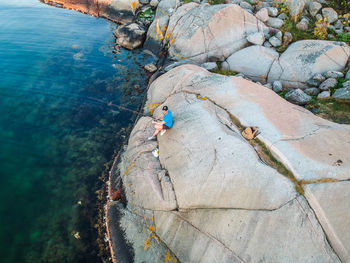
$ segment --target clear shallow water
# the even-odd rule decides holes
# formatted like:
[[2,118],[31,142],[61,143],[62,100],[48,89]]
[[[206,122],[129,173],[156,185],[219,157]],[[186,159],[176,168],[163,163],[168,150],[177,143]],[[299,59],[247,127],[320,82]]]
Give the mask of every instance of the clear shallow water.
[[[96,212],[96,196],[95,192],[98,188],[98,178],[103,170],[103,164],[110,160],[114,150],[119,147],[123,133],[122,128],[129,125],[132,114],[96,101],[95,98],[134,109],[139,106],[143,95],[135,91],[134,84],[144,86],[145,75],[139,64],[143,65],[147,63],[139,51],[133,52],[122,50],[120,54],[112,54],[114,39],[112,33],[116,28],[115,24],[72,11],[51,7],[34,0],[0,0],[0,213],[0,248],[1,262],[99,262],[95,241],[97,237],[93,217]],[[72,236],[74,232],[79,232],[81,238],[77,239]]]

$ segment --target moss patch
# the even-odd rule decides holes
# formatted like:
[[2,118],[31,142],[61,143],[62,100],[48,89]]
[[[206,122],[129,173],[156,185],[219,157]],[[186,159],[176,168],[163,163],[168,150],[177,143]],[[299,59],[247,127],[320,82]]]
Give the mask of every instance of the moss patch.
[[306,108],[312,112],[316,115],[328,120],[338,123],[345,124],[350,124],[350,102],[345,102],[337,101],[334,99],[330,99],[318,100],[314,99],[310,101]]
[[208,3],[211,5],[223,4],[226,2],[223,0],[208,0]]
[[275,169],[281,174],[288,178],[288,179],[294,183],[295,188],[296,192],[297,192],[303,196],[304,192],[301,181],[298,181],[294,176],[291,171],[288,170],[281,162],[277,160],[267,148],[265,144],[261,141],[259,139],[255,139],[250,141],[250,144],[255,148],[259,155],[267,164]]
[[233,76],[239,73],[236,71],[229,70],[223,69],[222,68],[222,64],[219,60],[217,63],[217,68],[213,70],[211,70],[211,72],[222,75],[229,76]]

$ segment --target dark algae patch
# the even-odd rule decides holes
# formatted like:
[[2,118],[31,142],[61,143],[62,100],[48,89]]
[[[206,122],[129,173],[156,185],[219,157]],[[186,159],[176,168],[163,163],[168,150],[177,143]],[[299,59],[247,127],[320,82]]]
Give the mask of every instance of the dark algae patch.
[[135,85],[140,85],[144,91],[146,75],[140,66],[148,63],[139,51],[131,52],[123,50],[118,54],[113,54],[115,24],[103,19],[98,19],[76,12],[45,5],[35,0],[16,0],[0,3],[0,138],[0,197],[2,201],[0,205],[0,250],[2,263],[24,262],[37,263],[57,262],[61,263],[84,262],[101,262],[107,248],[99,213],[101,203],[105,204],[102,187],[106,180],[104,164],[110,161],[116,149],[118,150],[127,133],[126,129],[133,118],[133,113],[111,105],[120,105],[130,109],[137,110],[145,94],[135,89]]

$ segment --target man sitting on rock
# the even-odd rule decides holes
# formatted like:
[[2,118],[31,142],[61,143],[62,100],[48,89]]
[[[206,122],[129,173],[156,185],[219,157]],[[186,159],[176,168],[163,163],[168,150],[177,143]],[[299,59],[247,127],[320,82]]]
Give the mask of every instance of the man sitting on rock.
[[173,124],[173,120],[172,113],[168,108],[167,106],[163,106],[162,110],[163,116],[159,117],[161,118],[156,118],[155,121],[152,121],[153,124],[155,124],[155,129],[156,129],[154,133],[151,137],[148,138],[148,140],[154,140],[159,132],[160,132],[161,137],[166,131],[166,130],[171,128]]

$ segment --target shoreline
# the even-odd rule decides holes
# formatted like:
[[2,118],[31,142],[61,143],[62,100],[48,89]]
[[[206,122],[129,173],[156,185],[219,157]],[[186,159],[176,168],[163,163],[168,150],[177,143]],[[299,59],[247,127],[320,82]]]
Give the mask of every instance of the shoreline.
[[[240,209],[250,211],[258,211],[262,213],[261,217],[264,217],[263,211],[281,211],[288,203],[292,206],[291,210],[286,211],[287,215],[293,209],[301,209],[293,207],[302,207],[304,210],[300,212],[300,217],[306,216],[311,219],[311,224],[316,226],[314,244],[321,243],[322,238],[329,240],[324,244],[315,246],[308,244],[310,251],[319,251],[319,246],[328,252],[319,256],[323,259],[331,259],[335,262],[348,257],[346,249],[342,246],[344,241],[339,240],[337,234],[328,221],[327,215],[324,215],[323,209],[327,209],[318,203],[317,197],[319,189],[312,184],[320,184],[321,189],[326,183],[336,185],[341,182],[350,180],[346,176],[347,166],[342,166],[344,162],[347,164],[347,158],[340,146],[341,137],[347,138],[345,134],[347,129],[345,126],[341,127],[334,123],[329,124],[328,122],[313,116],[305,110],[304,115],[300,115],[298,111],[303,112],[302,108],[296,110],[291,108],[288,102],[274,94],[279,93],[267,85],[263,85],[270,90],[260,91],[257,87],[264,87],[259,81],[263,83],[269,79],[271,74],[278,82],[282,89],[288,88],[292,85],[295,85],[295,90],[289,90],[288,93],[292,93],[296,91],[298,94],[289,101],[302,106],[306,104],[304,101],[298,101],[298,96],[303,97],[302,100],[312,99],[305,96],[303,90],[307,89],[306,82],[302,79],[288,79],[286,80],[281,77],[284,72],[284,68],[280,65],[280,58],[284,54],[288,54],[288,49],[291,50],[302,42],[296,42],[292,44],[287,44],[288,48],[280,54],[272,54],[276,57],[268,67],[268,73],[262,76],[257,73],[255,77],[261,78],[255,79],[255,83],[250,80],[255,78],[249,77],[243,74],[239,77],[235,76],[229,76],[232,80],[231,84],[226,83],[227,79],[217,77],[217,80],[227,86],[232,85],[231,89],[235,90],[229,97],[232,101],[226,102],[220,96],[220,92],[216,94],[205,86],[201,86],[202,90],[198,91],[190,85],[186,84],[187,78],[191,79],[195,75],[201,82],[203,77],[215,79],[214,74],[191,64],[203,65],[212,62],[207,61],[209,56],[210,50],[204,49],[209,54],[203,54],[197,55],[198,50],[191,46],[188,49],[184,48],[184,42],[192,40],[173,38],[169,36],[165,45],[170,58],[182,57],[177,61],[172,61],[166,56],[157,59],[157,71],[152,76],[147,86],[146,93],[143,98],[144,102],[140,105],[140,109],[144,109],[143,113],[152,115],[155,108],[158,115],[160,110],[156,107],[168,101],[175,109],[177,104],[172,101],[173,100],[180,104],[184,104],[184,100],[199,100],[212,106],[205,106],[206,107],[214,107],[216,112],[221,112],[217,118],[234,132],[240,134],[241,127],[248,127],[252,125],[257,125],[262,131],[262,135],[259,135],[257,144],[252,143],[251,146],[260,158],[263,151],[264,153],[263,162],[267,167],[261,165],[260,170],[269,169],[269,173],[274,174],[276,181],[280,180],[281,185],[274,190],[283,189],[278,191],[283,192],[272,201],[261,204],[256,200],[246,204],[242,199],[237,203],[231,200],[224,200],[218,199],[213,201],[206,197],[201,195],[201,190],[196,193],[203,198],[196,198],[192,201],[185,191],[184,192],[178,191],[179,187],[174,180],[174,174],[179,172],[175,169],[171,170],[171,166],[165,159],[154,161],[152,156],[143,157],[150,163],[155,162],[159,163],[161,170],[157,170],[151,171],[158,175],[159,182],[154,177],[149,185],[145,182],[139,186],[137,185],[138,181],[133,179],[123,179],[121,174],[124,168],[124,176],[131,171],[141,154],[148,151],[145,145],[139,145],[134,141],[140,141],[141,136],[147,138],[148,129],[145,125],[150,119],[146,117],[135,116],[132,127],[131,124],[128,129],[128,135],[113,161],[112,167],[109,172],[108,179],[105,190],[107,202],[104,208],[105,227],[108,239],[108,245],[113,263],[120,262],[130,262],[131,258],[142,256],[149,248],[152,249],[151,256],[158,256],[159,251],[164,254],[165,259],[177,260],[181,257],[188,260],[194,260],[194,254],[191,259],[190,251],[175,242],[180,242],[181,238],[174,237],[175,243],[164,234],[168,231],[173,231],[172,227],[176,227],[179,220],[193,231],[193,238],[198,235],[198,238],[208,239],[207,244],[213,242],[213,238],[211,233],[212,229],[202,230],[200,228],[206,229],[206,225],[198,222],[202,219],[195,216],[191,219],[186,219],[187,213],[203,209],[208,209],[210,213],[212,209]],[[308,141],[310,137],[317,135],[320,129],[325,134],[331,132],[323,127],[328,126],[335,131],[334,138],[334,150],[340,157],[341,162],[336,165],[329,163],[330,161],[315,155],[313,151],[306,146],[300,146],[297,141],[300,139]],[[173,13],[169,16],[168,22],[158,26],[158,22],[151,25],[147,32],[147,39],[145,45],[152,45],[157,54],[163,47],[164,41],[162,41],[167,35],[169,29],[159,30],[159,27],[165,25],[175,31],[179,23],[180,19],[175,23],[169,22]],[[334,67],[333,71],[336,72],[347,67],[349,56],[346,51],[347,45],[340,44],[335,42],[313,42],[307,40],[303,42],[302,50],[313,45],[320,45],[320,49],[324,51],[323,46],[335,50],[341,50],[333,52],[340,52],[344,51],[345,55],[336,53],[335,57],[343,59],[338,64],[342,66]],[[242,86],[249,86],[251,94],[257,98],[261,97],[265,99],[265,104],[271,99],[276,103],[272,106],[278,111],[284,112],[278,105],[282,104],[293,113],[291,123],[287,123],[280,115],[269,112],[265,105],[259,99],[251,99],[242,88]],[[238,104],[237,96],[246,104],[247,108],[253,108],[256,114],[259,118],[253,118],[238,109],[233,105]],[[222,53],[218,52],[217,57],[221,56],[225,58],[224,62],[217,66],[218,71],[222,71],[221,66],[223,64],[225,70],[232,71],[232,64],[234,59],[229,60],[226,49]],[[179,75],[180,83],[184,82],[188,90],[181,91],[180,84],[176,84],[174,89],[180,89],[177,91],[172,91],[167,85],[168,81],[170,86],[176,83],[171,79],[172,75],[170,73]],[[227,263],[226,259],[242,261],[242,257],[237,255],[225,245],[222,245],[231,252],[224,251],[220,256],[224,257]],[[128,238],[133,237],[134,233],[140,224],[144,231],[137,240],[132,240],[136,244],[131,244]],[[244,43],[238,49],[229,51],[233,56],[237,53],[250,47],[260,50],[264,48],[255,48],[255,46]],[[234,12],[241,13],[242,8],[235,5],[224,7],[221,12]],[[139,153],[136,158],[133,158],[130,162],[126,157],[122,160],[121,156],[129,154],[134,157],[133,150],[128,150],[134,146]],[[186,12],[191,13],[191,9],[196,10],[204,9],[205,5],[201,6],[194,4],[188,4]],[[313,131],[312,133],[305,131],[305,125],[299,127],[297,123],[306,119],[309,123],[309,129]],[[263,33],[265,25],[257,20],[256,24],[256,28],[257,33]],[[311,167],[307,167],[306,163],[301,165],[299,159],[311,158],[313,163]],[[273,186],[268,186],[268,190],[263,189],[263,187],[252,190],[251,195],[261,192],[273,190]],[[158,147],[163,148],[163,152],[171,152],[171,149],[166,148],[162,138]],[[138,125],[142,127],[142,135],[135,135],[132,131],[136,129]],[[148,237],[144,242],[144,252],[134,250],[139,249],[142,242],[142,236]],[[300,249],[302,248],[295,243],[289,244],[288,240],[283,240],[283,234],[282,239],[278,236],[280,242],[285,241],[286,244],[296,246]],[[320,145],[316,144],[322,154],[329,150]],[[213,216],[217,216],[223,220],[227,220],[226,216],[219,212]],[[142,192],[146,189],[150,190],[145,194],[155,196],[142,198]],[[144,176],[145,180],[149,179],[146,174],[142,175],[138,175],[136,171],[132,171],[133,176]],[[128,145],[128,140],[132,136],[135,145]],[[312,232],[307,225],[303,230],[307,234]],[[295,224],[291,228],[297,228],[299,218],[295,218]],[[296,132],[289,136],[292,130],[299,130],[303,131],[300,134]],[[131,180],[127,186],[123,185],[123,180]],[[150,37],[152,30],[156,30],[156,36]],[[178,174],[181,178],[187,185],[186,177],[182,178],[183,174]],[[204,41],[215,41],[214,37],[208,40],[203,36]],[[215,148],[215,160],[218,158],[217,153],[219,150]],[[146,110],[146,105],[157,105]],[[325,123],[322,127],[315,128],[319,123]],[[211,251],[209,256],[215,256],[216,251]],[[283,125],[276,124],[274,120],[279,120]],[[276,77],[280,68],[282,72],[279,77]],[[166,224],[167,220],[172,220],[170,226]],[[176,5],[175,10],[180,10],[181,6]],[[218,100],[229,105],[220,105]],[[178,99],[181,93],[185,99]],[[164,84],[157,79],[165,79]],[[310,143],[315,144],[314,139],[310,139]],[[214,165],[210,170],[209,176],[214,169]],[[186,13],[181,13],[185,7],[180,11],[181,17]],[[252,174],[260,172],[253,169]],[[121,226],[120,220],[124,220],[123,226]],[[324,74],[325,75],[332,71],[332,68]],[[213,190],[208,186],[208,193]],[[257,256],[265,251],[258,251]],[[177,136],[177,140],[182,140],[183,138]],[[297,259],[297,255],[290,255],[291,259],[295,256]],[[286,92],[283,96],[287,98],[288,94]],[[137,165],[141,166],[145,164],[141,162]],[[287,179],[279,177],[283,174]],[[246,77],[250,82],[244,82]],[[131,188],[130,183],[136,183]],[[235,187],[230,185],[234,190],[238,191]],[[244,124],[237,125],[237,121]],[[297,153],[293,153],[298,146]],[[157,244],[151,240],[158,240]],[[220,244],[224,244],[224,241],[219,241]],[[238,162],[237,166],[244,164]],[[280,200],[288,200],[288,202],[283,202]],[[202,217],[206,218],[204,211]],[[185,105],[190,108],[190,103]],[[332,174],[337,174],[334,179]],[[225,188],[220,190],[225,193]],[[308,65],[311,69],[314,65]],[[265,158],[271,158],[268,162]],[[179,230],[182,224],[180,224],[177,230]],[[208,251],[202,251],[204,255]],[[222,117],[227,115],[231,118]],[[153,96],[147,97],[150,93]],[[120,234],[126,231],[129,233]],[[212,85],[217,85],[214,81]],[[164,175],[159,175],[162,171]],[[180,200],[179,195],[183,195]],[[186,149],[179,148],[181,151]],[[159,89],[161,88],[165,89],[165,91]],[[227,92],[225,89],[221,92]],[[134,226],[127,224],[136,224]],[[281,146],[275,144],[280,143]],[[251,154],[247,151],[247,155]],[[166,169],[162,167],[170,167]],[[330,217],[334,216],[330,213]],[[150,246],[152,243],[154,247]],[[155,80],[156,84],[152,81]],[[319,169],[324,166],[325,168]],[[277,202],[278,199],[281,203]]]

